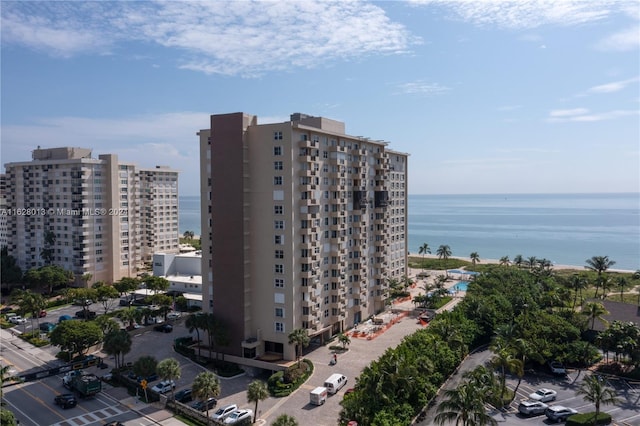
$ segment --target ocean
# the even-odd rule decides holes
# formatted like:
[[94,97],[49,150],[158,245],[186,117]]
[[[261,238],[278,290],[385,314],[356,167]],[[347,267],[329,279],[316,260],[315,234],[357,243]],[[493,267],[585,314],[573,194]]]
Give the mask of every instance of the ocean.
[[[586,260],[594,256],[607,256],[616,263],[611,269],[640,270],[640,194],[634,193],[617,194],[510,194],[466,195],[409,195],[408,236],[409,252],[417,254],[422,243],[427,243],[434,255],[439,245],[449,245],[453,256],[468,257],[470,253],[477,252],[481,259],[498,259],[507,255],[511,260],[517,255],[547,259],[557,264],[584,266]],[[200,214],[199,197],[180,197],[180,233],[190,230],[200,236]]]

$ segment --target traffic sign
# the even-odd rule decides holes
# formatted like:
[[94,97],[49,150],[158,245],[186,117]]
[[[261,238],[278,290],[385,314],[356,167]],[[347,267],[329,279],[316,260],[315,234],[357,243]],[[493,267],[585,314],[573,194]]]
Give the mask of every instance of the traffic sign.
[[147,380],[143,379],[140,383],[142,388],[145,389],[147,388],[147,382],[148,384]]

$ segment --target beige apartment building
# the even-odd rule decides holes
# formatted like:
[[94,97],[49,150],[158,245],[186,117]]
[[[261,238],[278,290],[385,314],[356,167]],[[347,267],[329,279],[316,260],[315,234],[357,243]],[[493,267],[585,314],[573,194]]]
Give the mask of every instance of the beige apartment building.
[[151,264],[153,252],[177,253],[179,244],[178,217],[178,172],[165,166],[148,169],[118,161],[117,155],[107,154],[93,158],[91,149],[63,147],[33,150],[31,161],[9,163],[5,165],[6,187],[5,195],[7,208],[8,250],[23,270],[54,264],[74,273],[76,284],[82,284],[81,277],[86,274],[93,276],[88,285],[96,281],[114,282],[124,277],[135,276]]
[[284,123],[259,124],[256,116],[240,113],[211,115],[210,129],[200,130],[201,164],[203,305],[228,324],[231,341],[222,351],[242,358],[295,360],[295,348],[287,342],[291,330],[303,328],[312,337],[324,339],[348,329],[382,311],[388,296],[389,279],[400,279],[407,274],[407,180],[408,154],[388,150],[388,143],[345,134],[345,124],[334,120],[297,113]]

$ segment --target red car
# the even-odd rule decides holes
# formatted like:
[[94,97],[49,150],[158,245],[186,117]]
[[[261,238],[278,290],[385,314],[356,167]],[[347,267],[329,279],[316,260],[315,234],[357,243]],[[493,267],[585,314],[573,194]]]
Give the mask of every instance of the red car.
[[45,310],[41,310],[39,313],[39,318],[42,318],[47,316],[47,311]]

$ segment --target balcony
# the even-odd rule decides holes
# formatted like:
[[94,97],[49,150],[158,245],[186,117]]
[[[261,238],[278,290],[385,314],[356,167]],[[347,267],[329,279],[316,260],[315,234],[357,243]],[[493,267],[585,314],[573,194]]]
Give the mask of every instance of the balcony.
[[308,139],[304,140],[300,140],[298,143],[298,146],[302,148],[313,148],[317,147],[318,143],[315,141]]

